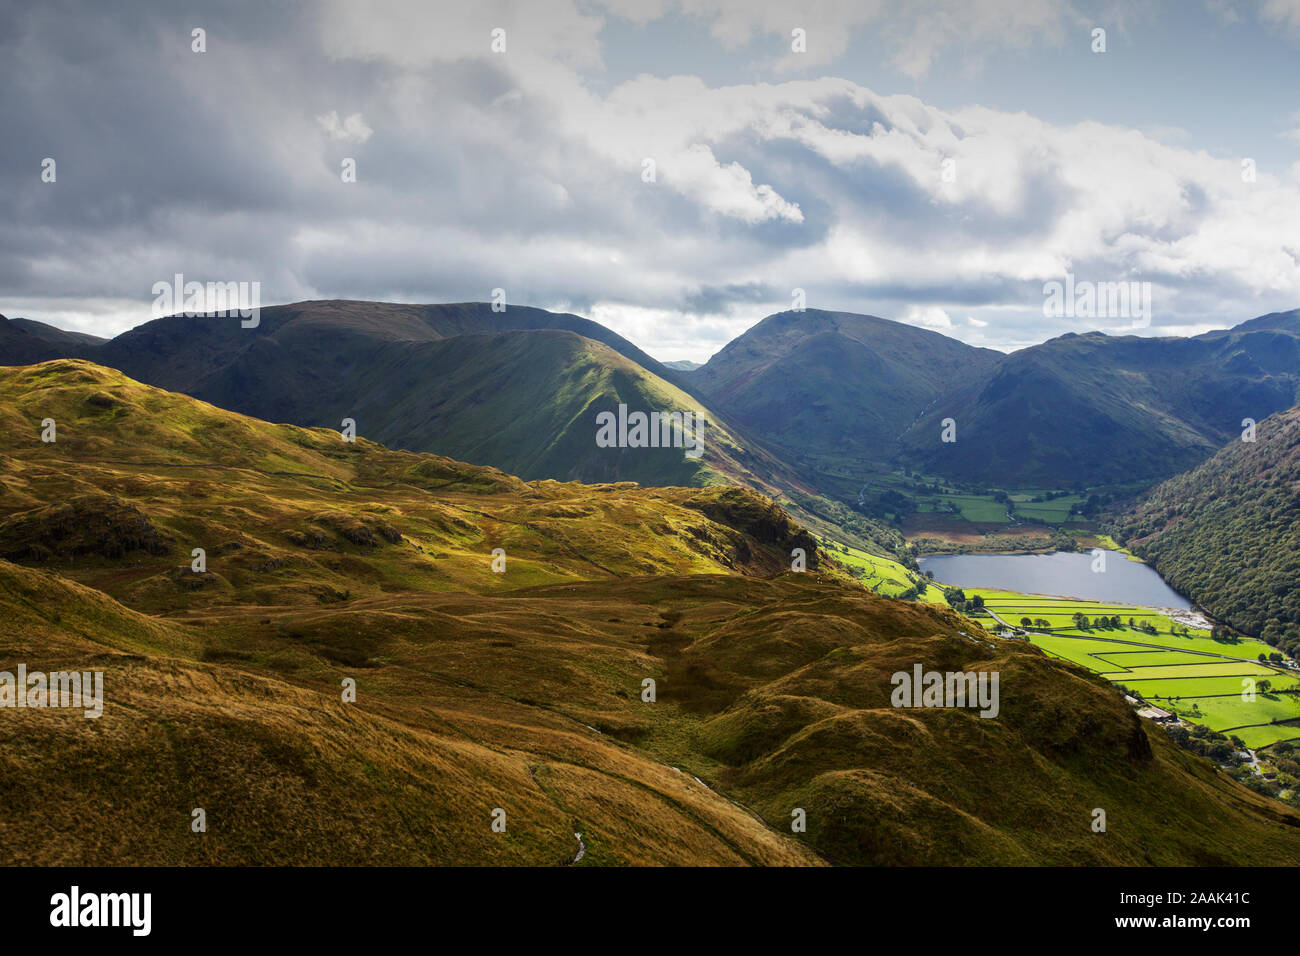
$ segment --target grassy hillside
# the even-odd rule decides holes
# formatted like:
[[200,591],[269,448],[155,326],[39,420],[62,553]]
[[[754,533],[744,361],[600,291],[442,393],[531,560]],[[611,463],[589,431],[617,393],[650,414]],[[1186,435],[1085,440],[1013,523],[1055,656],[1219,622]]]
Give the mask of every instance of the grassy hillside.
[[[628,480],[655,486],[740,485],[780,498],[812,527],[837,528],[861,547],[897,548],[896,535],[824,497],[805,474],[787,464],[676,384],[679,376],[603,326],[580,317],[513,305],[499,313],[483,302],[426,306],[329,300],[266,308],[256,328],[242,329],[238,319],[174,316],[149,322],[98,346],[43,337],[28,349],[13,349],[14,362],[31,362],[63,353],[90,358],[155,386],[180,391],[228,409],[268,420],[338,429],[345,418],[354,419],[359,434],[393,447],[435,452],[460,460],[497,467],[525,478],[594,482]],[[597,415],[622,403],[631,411],[701,412],[705,419],[702,458],[687,458],[681,448],[601,448],[596,445]],[[16,325],[11,335],[27,335]]]
[[890,459],[898,452],[897,437],[928,405],[946,391],[987,372],[1001,359],[1000,353],[973,347],[930,331],[876,317],[814,310],[770,315],[723,348],[690,376],[691,385],[723,411],[796,459],[859,458],[874,463]]
[[1297,503],[1297,489],[1300,485],[1300,408],[1292,408],[1258,423],[1255,441],[1232,440],[1209,461],[1156,487],[1113,522],[1114,536],[1155,567],[1170,584],[1231,625],[1296,655],[1300,652],[1300,507]]
[[[0,761],[7,811],[0,823],[0,853],[19,863],[570,863],[583,845],[582,864],[1115,863],[1300,862],[1300,817],[1246,790],[1142,724],[1104,682],[1015,642],[992,644],[950,609],[880,599],[824,563],[814,541],[766,498],[738,488],[664,489],[522,481],[498,471],[293,426],[271,425],[149,387],[83,361],[0,370],[0,615],[6,635],[0,668],[104,670],[105,716],[93,721],[63,710],[5,711]],[[963,710],[891,708],[889,674],[919,662],[928,667],[999,669],[1003,712],[992,721]],[[792,547],[808,550],[810,573],[787,572]],[[1108,809],[1109,834],[1089,831],[1093,807]],[[209,832],[190,833],[190,811],[205,808]],[[793,808],[808,811],[807,834],[790,832]],[[40,421],[57,419],[57,442],[40,442]],[[206,548],[206,571],[191,570],[192,548]],[[357,681],[356,703],[341,700],[343,679]],[[505,549],[505,573],[493,573],[491,550]],[[506,832],[490,830],[494,809],[506,811]],[[642,701],[645,679],[657,681],[657,701]]]
[[[1259,420],[1300,400],[1300,313],[1293,312],[1246,322],[1235,329],[1184,339],[1072,333],[1008,355],[992,372],[943,396],[903,436],[908,458],[928,470],[956,479],[1017,487],[1157,481],[1199,463],[1240,430],[1243,417]],[[957,441],[942,443],[942,419],[955,419]]]

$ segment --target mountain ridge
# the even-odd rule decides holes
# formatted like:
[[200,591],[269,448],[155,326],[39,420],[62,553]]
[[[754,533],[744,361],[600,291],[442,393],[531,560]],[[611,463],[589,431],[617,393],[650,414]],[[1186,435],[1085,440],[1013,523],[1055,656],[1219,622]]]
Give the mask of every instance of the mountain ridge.
[[[530,483],[495,469],[343,439],[334,431],[267,423],[140,383],[82,359],[0,369],[0,434],[6,448],[0,494],[0,618],[17,632],[4,653],[41,671],[90,666],[105,672],[105,711],[97,721],[55,709],[29,708],[0,723],[0,781],[8,795],[0,842],[8,859],[37,864],[573,864],[583,843],[582,865],[1113,864],[1300,863],[1300,814],[1249,791],[1141,720],[1105,681],[1021,642],[990,640],[950,608],[881,598],[835,571],[800,526],[764,496],[737,487],[643,489],[630,484]],[[995,721],[966,709],[892,707],[890,674],[917,666],[1002,674],[1001,712]],[[1112,814],[1104,839],[1088,826],[1097,805]],[[209,830],[198,840],[190,830],[192,808],[205,808]],[[808,571],[789,570],[790,547],[808,546]],[[790,832],[791,807],[807,810],[807,834]],[[56,419],[56,441],[41,441],[43,419]],[[504,835],[490,826],[498,809],[509,820]],[[191,565],[194,546],[207,552],[203,570]]]

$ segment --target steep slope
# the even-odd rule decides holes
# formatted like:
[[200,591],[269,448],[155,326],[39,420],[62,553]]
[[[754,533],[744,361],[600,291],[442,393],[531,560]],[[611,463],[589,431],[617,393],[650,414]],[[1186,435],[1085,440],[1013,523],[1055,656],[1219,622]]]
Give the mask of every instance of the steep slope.
[[[464,335],[423,343],[373,343],[347,352],[346,367],[339,368],[340,349],[332,362],[285,361],[285,353],[300,354],[296,339],[263,339],[245,351],[236,364],[197,383],[193,394],[231,410],[304,424],[335,424],[351,417],[366,436],[391,446],[423,451],[434,450],[457,459],[496,466],[525,478],[594,481],[632,479],[648,485],[701,485],[729,479],[759,487],[748,466],[772,469],[697,400],[603,344],[566,330]],[[701,457],[686,457],[683,448],[601,448],[596,443],[598,413],[617,410],[622,403],[630,410],[696,412],[706,419]]]
[[156,386],[184,392],[246,414],[303,425],[338,427],[343,417],[354,418],[361,433],[399,447],[427,450],[506,469],[529,478],[632,479],[648,484],[705,484],[721,475],[759,484],[735,459],[749,454],[713,414],[703,461],[685,459],[680,451],[597,449],[595,414],[622,401],[632,410],[701,410],[698,402],[671,386],[672,372],[602,325],[575,316],[519,306],[498,313],[482,303],[423,306],[326,300],[264,309],[255,328],[243,328],[238,319],[174,316],[149,322],[96,347],[78,341],[38,336],[30,347],[5,352],[8,364],[24,364],[57,354],[86,356]]
[[301,354],[303,361],[325,359],[333,363],[346,359],[346,347],[376,342],[418,343],[452,339],[461,336],[537,330],[570,331],[606,345],[661,378],[666,369],[626,339],[597,323],[579,316],[523,306],[507,306],[504,311],[494,311],[489,303],[416,305],[348,300],[319,300],[262,308],[256,328],[244,329],[238,320],[175,315],[145,323],[109,341],[95,360],[110,366],[138,372],[140,378],[176,391],[235,362],[245,350],[266,340]]
[[1254,443],[1238,437],[1205,463],[1156,487],[1113,522],[1114,534],[1140,556],[1151,562],[1172,585],[1232,626],[1295,654],[1300,651],[1300,476],[1300,406],[1273,415],[1258,424]]
[[[237,318],[170,317],[143,324],[92,350],[93,359],[155,386],[180,391],[247,415],[306,426],[340,427],[344,418],[354,419],[358,433],[391,446],[435,453],[503,469],[526,478],[595,481],[631,480],[654,486],[732,484],[757,489],[784,502],[820,533],[838,533],[871,550],[888,553],[898,547],[897,535],[823,497],[809,476],[784,462],[674,382],[677,375],[616,334],[589,320],[519,306],[495,313],[487,304],[423,306],[325,300],[263,309],[257,327],[244,329]],[[630,412],[694,412],[704,417],[701,457],[687,456],[682,448],[603,448],[596,444],[598,414],[616,413],[621,403]],[[34,351],[15,350],[13,354],[47,358],[51,349],[38,343]]]
[[[909,458],[923,468],[960,480],[1005,486],[1040,487],[1078,482],[1084,485],[1157,480],[1199,463],[1241,429],[1242,418],[1261,419],[1300,400],[1300,311],[1253,319],[1231,330],[1210,332],[1193,338],[1110,337],[1101,333],[1069,334],[1011,354],[990,374],[945,396],[903,436]],[[942,443],[942,419],[957,422],[957,442]]]
[[[98,721],[61,709],[10,711],[0,725],[0,783],[6,791],[0,850],[8,860],[41,863],[570,863],[584,844],[582,863],[1167,863],[1300,863],[1300,816],[1245,790],[1138,719],[1103,682],[1020,643],[975,641],[976,626],[948,610],[881,599],[832,572],[786,573],[791,547],[807,547],[814,570],[823,560],[806,533],[763,497],[739,488],[663,489],[521,481],[497,471],[291,426],[268,424],[146,386],[84,361],[0,370],[0,628],[0,668],[103,670],[107,699]],[[891,708],[889,674],[916,665],[1000,671],[1002,712],[991,720],[966,710]],[[1105,836],[1088,829],[1096,805],[1113,821]],[[792,808],[808,810],[808,833],[790,833]],[[189,831],[192,808],[207,811],[208,833]],[[54,444],[38,439],[44,417],[59,422]],[[192,548],[206,548],[206,571],[191,570]],[[340,699],[343,679],[356,680],[356,702]],[[496,808],[506,811],[505,833],[490,829]],[[505,549],[505,569],[491,570],[494,547]],[[647,677],[658,685],[654,703],[642,699]]]
[[690,385],[725,413],[786,452],[801,458],[854,457],[876,462],[891,459],[898,451],[897,439],[904,429],[943,393],[986,374],[1004,357],[998,352],[973,347],[931,331],[870,316],[817,310],[770,315],[726,346],[689,377]]

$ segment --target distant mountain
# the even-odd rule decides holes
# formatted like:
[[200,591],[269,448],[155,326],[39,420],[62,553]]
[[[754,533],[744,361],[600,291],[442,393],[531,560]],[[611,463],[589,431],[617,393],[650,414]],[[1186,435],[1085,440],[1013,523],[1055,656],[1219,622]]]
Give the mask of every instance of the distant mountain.
[[16,317],[8,320],[13,326],[26,331],[41,340],[60,345],[76,345],[88,347],[94,347],[102,344],[109,340],[91,334],[64,330],[44,323],[29,319]]
[[[0,321],[0,361],[21,365],[62,356],[90,358],[150,383],[266,419],[338,428],[343,418],[354,418],[361,433],[396,447],[433,451],[535,478],[637,481],[647,485],[736,482],[783,498],[819,530],[848,521],[846,502],[871,470],[897,463],[959,482],[1017,488],[1153,483],[1200,463],[1239,431],[1244,417],[1258,420],[1300,402],[1300,311],[1276,313],[1187,339],[1072,333],[1008,355],[972,347],[932,331],[869,316],[814,310],[770,315],[694,370],[668,367],[609,329],[587,319],[517,305],[495,313],[488,304],[412,305],[320,300],[262,309],[259,327],[244,330],[237,319],[169,317],[144,324],[104,343],[25,320]],[[703,459],[685,459],[678,450],[597,448],[596,415],[622,405],[633,411],[701,411],[709,422]],[[955,420],[956,442],[941,441],[947,418]]]
[[899,450],[898,436],[928,407],[955,388],[986,376],[1004,357],[999,352],[970,346],[935,332],[872,316],[814,310],[770,315],[724,347],[690,377],[690,385],[725,414],[762,436],[763,440],[796,457],[858,458],[874,463],[894,458]]
[[30,364],[59,357],[76,357],[93,354],[106,340],[92,335],[65,331],[47,324],[23,318],[8,319],[0,314],[0,361],[10,365]]
[[[1159,480],[1201,462],[1241,429],[1242,418],[1260,419],[1300,402],[1300,311],[1263,316],[1228,330],[1211,332],[1191,338],[1154,338],[1073,333],[1012,353],[982,375],[944,395],[904,436],[907,459],[925,470],[956,479],[1003,486],[1036,487],[1076,483],[1087,485]],[[955,420],[956,442],[941,441],[944,418]]]
[[701,363],[694,362],[689,360],[675,360],[662,363],[667,367],[675,371],[689,372],[697,369],[701,367]]
[[170,316],[139,325],[106,343],[97,358],[115,368],[127,364],[145,374],[144,380],[162,387],[195,382],[194,376],[207,377],[238,364],[251,350],[288,349],[304,361],[327,357],[337,366],[335,351],[342,347],[370,348],[379,343],[429,343],[463,337],[521,331],[569,331],[605,345],[656,375],[672,377],[670,371],[630,342],[600,324],[578,316],[522,306],[510,306],[498,313],[487,303],[416,305],[346,300],[321,300],[262,308],[257,328],[246,329],[235,319]]
[[1113,532],[1140,556],[1151,562],[1170,584],[1237,629],[1281,647],[1294,656],[1300,653],[1300,406],[1273,415],[1257,424],[1254,443],[1237,437],[1205,463],[1148,491],[1134,507],[1114,519]]

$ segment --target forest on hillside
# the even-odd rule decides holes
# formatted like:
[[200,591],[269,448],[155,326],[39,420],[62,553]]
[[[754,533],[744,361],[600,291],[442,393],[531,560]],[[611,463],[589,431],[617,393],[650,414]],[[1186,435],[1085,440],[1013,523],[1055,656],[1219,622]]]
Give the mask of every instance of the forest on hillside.
[[1140,557],[1150,561],[1172,586],[1228,624],[1294,655],[1300,650],[1300,408],[1294,408],[1259,423],[1254,441],[1236,440],[1204,464],[1151,490],[1135,507],[1113,519],[1110,530]]

